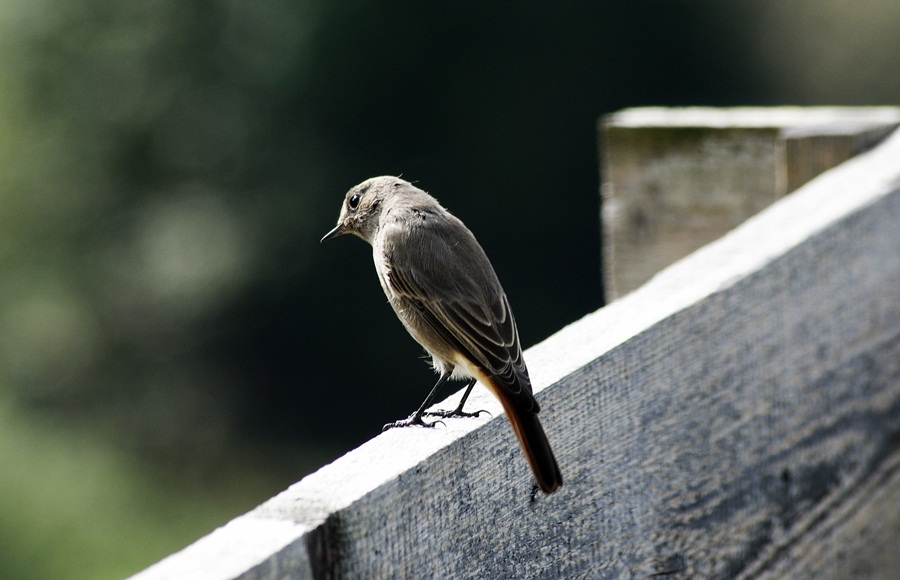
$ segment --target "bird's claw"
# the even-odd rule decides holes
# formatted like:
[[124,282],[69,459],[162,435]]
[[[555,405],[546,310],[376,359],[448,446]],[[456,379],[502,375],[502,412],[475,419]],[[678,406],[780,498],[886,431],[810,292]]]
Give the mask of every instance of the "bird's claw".
[[431,422],[426,422],[422,419],[422,415],[414,414],[404,419],[398,420],[384,425],[382,429],[382,433],[390,429],[395,428],[414,426],[429,428],[435,427],[437,423],[445,424],[442,421],[438,420]]
[[479,417],[482,412],[492,416],[490,412],[486,410],[480,410],[473,412],[466,412],[459,408],[452,410],[437,410],[423,413],[424,415],[445,418],[466,418]]

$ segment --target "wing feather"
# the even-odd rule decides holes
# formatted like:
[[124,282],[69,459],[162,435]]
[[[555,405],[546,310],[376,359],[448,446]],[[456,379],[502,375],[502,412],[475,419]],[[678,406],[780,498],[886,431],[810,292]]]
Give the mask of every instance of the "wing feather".
[[[425,324],[450,345],[497,380],[499,385],[528,409],[537,412],[538,406],[532,395],[530,381],[523,359],[516,324],[507,298],[488,259],[472,234],[456,219],[458,226],[433,219],[427,232],[423,227],[398,229],[399,235],[404,235],[405,252],[392,251],[391,239],[385,241],[385,257],[387,264],[387,280],[394,294],[413,306]],[[408,248],[422,248],[422,252],[410,252]]]

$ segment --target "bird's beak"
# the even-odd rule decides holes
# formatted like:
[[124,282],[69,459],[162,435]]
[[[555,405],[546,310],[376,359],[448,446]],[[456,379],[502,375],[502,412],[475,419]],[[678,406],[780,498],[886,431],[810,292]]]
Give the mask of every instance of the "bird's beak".
[[345,234],[346,232],[342,223],[337,223],[339,224],[321,238],[320,243],[337,236]]

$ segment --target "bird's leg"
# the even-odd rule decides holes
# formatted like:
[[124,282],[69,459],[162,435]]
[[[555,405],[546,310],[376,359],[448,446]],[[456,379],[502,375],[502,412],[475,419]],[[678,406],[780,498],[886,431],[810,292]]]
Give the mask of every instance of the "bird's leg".
[[487,410],[481,410],[474,412],[464,412],[463,408],[468,397],[472,391],[476,382],[476,378],[471,378],[466,387],[466,389],[456,409],[450,411],[444,410],[440,410],[424,413],[425,415],[445,418],[468,417],[478,417],[483,412],[487,413]]
[[416,412],[407,418],[392,422],[383,426],[382,432],[395,427],[404,427],[414,425],[426,427],[433,427],[438,421],[427,423],[422,419],[425,409],[430,406],[438,391],[447,381],[450,377],[451,373],[447,372],[441,375],[429,394]]

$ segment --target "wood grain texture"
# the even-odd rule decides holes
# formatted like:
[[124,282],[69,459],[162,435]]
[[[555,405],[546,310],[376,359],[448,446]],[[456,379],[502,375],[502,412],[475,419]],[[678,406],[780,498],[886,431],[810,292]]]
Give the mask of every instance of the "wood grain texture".
[[630,108],[600,119],[604,252],[603,264],[606,300],[611,301],[640,286],[660,270],[693,251],[718,238],[764,208],[821,173],[872,147],[900,125],[900,107],[663,108]]
[[[525,353],[542,411],[541,417],[562,469],[565,486],[552,496],[532,495],[530,474],[500,407],[478,386],[471,406],[489,409],[495,417],[446,421],[445,428],[393,430],[381,435],[301,481],[248,514],[138,575],[139,579],[186,578],[622,578],[841,577],[844,572],[898,566],[898,556],[878,550],[900,542],[896,504],[900,426],[900,134],[875,149],[826,173],[722,238],[665,270],[641,289],[567,327]],[[271,536],[270,554],[245,549],[240,534],[254,533],[254,546]],[[185,576],[184,571],[202,569],[205,561],[216,571],[206,576]]]

